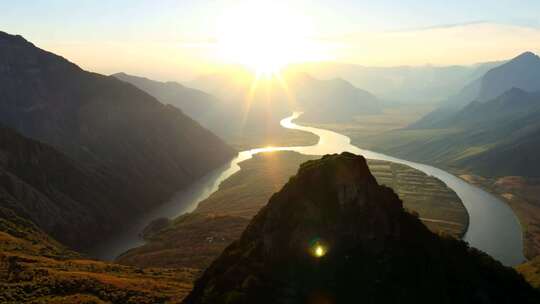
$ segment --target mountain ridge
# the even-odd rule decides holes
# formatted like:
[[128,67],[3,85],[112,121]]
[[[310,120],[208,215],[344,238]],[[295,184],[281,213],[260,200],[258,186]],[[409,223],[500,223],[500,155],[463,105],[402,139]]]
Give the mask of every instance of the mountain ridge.
[[486,73],[482,79],[481,89],[477,98],[482,101],[493,99],[500,95],[510,88],[515,87],[531,92],[540,90],[540,57],[531,52],[524,52],[503,65],[493,68]]
[[121,72],[111,75],[111,76],[131,84],[153,96],[163,103],[172,105],[181,110],[189,116],[196,120],[204,125],[208,116],[212,112],[212,108],[218,106],[219,100],[215,97],[205,92],[188,87],[180,83],[173,81],[160,82],[145,77],[132,75]]
[[404,129],[395,131],[393,135],[426,134],[412,137],[412,142],[392,146],[383,142],[379,148],[390,147],[385,152],[413,160],[423,161],[453,169],[462,170],[487,177],[518,176],[533,178],[538,176],[538,153],[540,149],[540,126],[538,122],[540,118],[540,57],[532,52],[525,52],[502,65],[490,70],[481,78],[463,89],[461,93],[440,107]]
[[376,67],[364,66],[335,62],[325,63],[301,64],[292,67],[293,70],[305,71],[321,79],[328,79],[336,77],[341,77],[346,79],[356,86],[371,92],[383,100],[405,104],[410,103],[435,103],[443,101],[447,97],[460,90],[466,83],[475,79],[484,74],[486,70],[501,64],[501,62],[490,62],[480,63],[470,66],[408,66]]
[[[80,222],[95,221],[94,228],[105,228],[109,232],[115,229],[124,221],[121,210],[131,213],[150,209],[162,203],[180,189],[199,177],[231,159],[237,153],[220,139],[176,108],[169,105],[164,105],[155,98],[132,85],[115,78],[85,71],[62,57],[38,48],[20,36],[1,33],[0,38],[0,102],[0,123],[16,131],[28,139],[40,142],[58,151],[73,162],[74,167],[92,171],[91,176],[99,176],[100,182],[93,182],[95,193],[104,195],[101,199],[91,202],[82,198],[69,204],[76,206],[83,200],[88,207],[95,203],[103,210],[116,209],[108,214],[101,212],[103,221],[97,220],[98,213],[86,214]],[[86,239],[70,237],[66,245],[78,248],[85,247],[99,238],[97,233],[88,233]],[[67,235],[75,234],[66,225],[58,231],[53,232],[57,238],[62,230]],[[76,210],[68,222],[83,214]],[[20,157],[30,157],[27,151],[20,151]],[[50,233],[54,230],[52,226],[47,226],[46,232]]]
[[531,52],[525,52],[498,66],[491,68],[478,78],[466,85],[456,94],[448,98],[437,108],[409,126],[408,129],[432,129],[437,128],[440,123],[450,119],[470,103],[475,101],[480,102],[485,102],[496,98],[513,88],[518,88],[529,92],[540,91],[540,57]]

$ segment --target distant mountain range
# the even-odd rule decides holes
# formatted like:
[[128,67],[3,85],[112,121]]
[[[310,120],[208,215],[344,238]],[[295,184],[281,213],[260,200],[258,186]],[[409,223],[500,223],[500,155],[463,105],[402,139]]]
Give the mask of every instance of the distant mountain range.
[[353,117],[369,114],[380,113],[384,105],[376,96],[365,90],[356,87],[346,80],[342,78],[336,78],[328,80],[322,80],[316,79],[305,73],[298,74],[285,74],[285,78],[288,86],[296,95],[296,100],[300,110],[304,112],[302,119],[303,121],[326,122],[350,121]]
[[129,217],[157,206],[177,191],[234,156],[235,152],[217,137],[173,106],[164,105],[151,96],[131,85],[115,78],[85,71],[61,57],[38,48],[20,36],[14,36],[0,31],[0,123],[14,130],[3,129],[2,168],[6,177],[3,190],[12,196],[16,210],[28,216],[41,228],[66,244],[78,248],[86,248],[109,233],[120,228]]
[[410,142],[392,147],[388,152],[413,159],[468,169],[487,176],[513,175],[540,176],[540,102],[540,57],[527,52],[488,72],[481,78],[465,87],[460,94],[447,101],[445,105],[423,118],[408,129],[393,133],[405,135],[415,133],[432,134],[425,136],[415,136]]
[[237,69],[231,72],[208,75],[188,84],[198,89],[192,89],[175,82],[159,82],[145,78],[120,73],[113,76],[130,83],[145,91],[164,103],[177,107],[214,132],[226,139],[232,139],[247,134],[261,138],[269,137],[271,133],[284,132],[277,122],[295,111],[303,111],[302,120],[316,122],[331,122],[350,121],[356,116],[381,112],[383,105],[375,96],[368,92],[355,87],[343,79],[319,80],[304,73],[284,73],[281,78],[269,78],[263,77],[256,79],[254,75],[241,69]]
[[353,85],[371,92],[382,99],[402,103],[438,103],[457,93],[466,84],[480,77],[492,68],[504,62],[488,62],[469,66],[408,66],[386,67],[373,67],[339,63],[311,63],[292,66],[290,69],[305,72],[322,79],[342,78],[352,83]]
[[540,60],[538,56],[530,52],[526,52],[501,65],[489,70],[462,88],[459,93],[450,97],[437,109],[412,125],[413,128],[431,128],[436,126],[440,121],[451,118],[452,116],[472,101],[487,101],[497,97],[506,91],[515,87],[531,92],[540,90]]
[[320,80],[302,72],[283,72],[281,76],[269,79],[261,78],[256,83],[253,76],[234,77],[234,75],[220,74],[205,76],[191,83],[197,88],[209,92],[226,100],[243,103],[246,93],[251,91],[253,85],[257,84],[257,90],[252,93],[251,107],[256,107],[270,103],[273,110],[280,113],[290,113],[294,111],[303,111],[306,118],[310,117],[328,121],[338,121],[349,120],[358,115],[377,113],[381,110],[382,106],[379,100],[372,94],[356,87],[346,80],[339,78],[327,80]]

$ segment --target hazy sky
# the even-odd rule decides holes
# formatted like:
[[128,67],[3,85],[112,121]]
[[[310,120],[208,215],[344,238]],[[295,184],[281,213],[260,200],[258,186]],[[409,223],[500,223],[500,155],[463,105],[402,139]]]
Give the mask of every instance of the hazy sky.
[[[540,51],[540,0],[467,0],[441,1],[437,0],[373,1],[352,0],[330,1],[312,0],[308,1],[287,1],[277,5],[310,24],[309,39],[325,45],[327,59],[364,65],[382,65],[463,64],[509,58],[525,50]],[[157,1],[117,0],[106,1],[84,0],[12,1],[0,0],[0,30],[22,35],[39,46],[60,54],[88,69],[104,73],[123,71],[151,76],[162,79],[184,79],[193,77],[217,61],[212,45],[221,27],[220,20],[233,8],[243,5],[247,1],[195,1],[167,0]],[[266,1],[271,6],[279,1]]]

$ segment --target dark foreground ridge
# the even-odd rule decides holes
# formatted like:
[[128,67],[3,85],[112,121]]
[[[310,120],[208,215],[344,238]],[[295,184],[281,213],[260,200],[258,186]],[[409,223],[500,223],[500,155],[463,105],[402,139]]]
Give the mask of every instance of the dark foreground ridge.
[[371,174],[363,157],[347,153],[339,155],[328,155],[319,160],[306,162],[290,180],[253,219],[240,238],[228,247],[203,274],[184,303],[421,303],[539,303],[538,293],[526,283],[520,275],[479,251],[468,247],[465,242],[439,236],[429,231],[417,217],[405,211],[399,198],[390,188],[379,185]]

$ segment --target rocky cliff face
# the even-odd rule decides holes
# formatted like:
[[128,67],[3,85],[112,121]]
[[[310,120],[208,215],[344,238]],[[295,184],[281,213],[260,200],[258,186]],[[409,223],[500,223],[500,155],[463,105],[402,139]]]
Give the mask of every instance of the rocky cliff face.
[[[61,57],[40,49],[21,37],[0,32],[0,123],[14,129],[26,137],[45,143],[70,159],[74,167],[92,171],[88,175],[97,176],[97,182],[89,182],[67,173],[65,167],[54,167],[58,163],[41,164],[49,169],[46,173],[39,171],[27,172],[32,180],[48,191],[63,183],[68,188],[86,187],[92,190],[64,196],[64,191],[45,197],[52,202],[42,203],[51,208],[41,215],[31,214],[37,225],[72,246],[82,247],[83,243],[92,243],[122,224],[131,214],[147,210],[166,200],[176,191],[233,157],[235,152],[217,137],[174,107],[164,105],[149,95],[131,85],[114,78],[87,72]],[[95,222],[97,230],[91,229],[79,237],[65,238],[74,231],[59,223],[66,221],[79,222],[78,218],[85,222]],[[34,151],[10,151],[12,157],[24,159],[31,164]],[[53,212],[54,208],[75,210],[68,219],[59,217],[66,211]],[[55,178],[38,180],[38,176],[53,174]],[[21,165],[14,173],[28,169]],[[98,212],[80,212],[90,209]],[[86,240],[85,235],[95,236]]]
[[339,155],[328,155],[319,160],[307,162],[253,219],[239,240],[229,246],[196,283],[193,290],[183,303],[518,303],[532,303],[538,300],[538,294],[513,270],[505,267],[488,256],[469,247],[463,242],[433,234],[414,216],[404,211],[401,201],[391,189],[377,184],[363,157],[347,153]]

